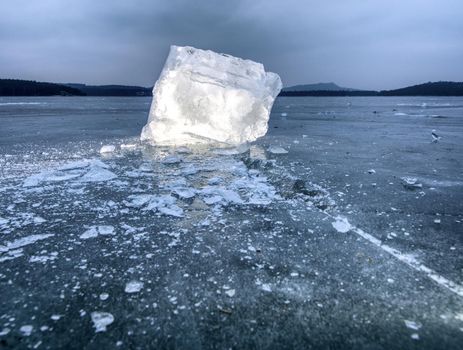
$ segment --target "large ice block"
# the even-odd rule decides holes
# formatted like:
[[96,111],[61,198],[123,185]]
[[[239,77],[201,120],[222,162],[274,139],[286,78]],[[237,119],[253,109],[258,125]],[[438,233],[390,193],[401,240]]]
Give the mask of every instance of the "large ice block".
[[142,130],[141,139],[162,145],[180,145],[200,143],[222,143],[234,145],[252,141],[266,134],[269,115],[274,101],[283,86],[277,73],[265,72],[262,64],[224,54],[188,47],[171,46],[169,55],[160,76],[153,89],[153,99],[147,124]]

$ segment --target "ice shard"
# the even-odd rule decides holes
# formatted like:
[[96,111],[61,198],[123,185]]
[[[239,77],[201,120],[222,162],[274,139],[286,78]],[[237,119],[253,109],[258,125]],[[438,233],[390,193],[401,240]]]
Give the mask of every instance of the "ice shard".
[[171,46],[169,55],[160,76],[153,89],[153,99],[147,124],[142,131],[141,140],[161,145],[180,145],[202,143],[218,143],[235,145],[253,141],[266,134],[270,112],[274,101],[283,86],[278,74],[265,71],[262,64],[220,53],[188,47]]

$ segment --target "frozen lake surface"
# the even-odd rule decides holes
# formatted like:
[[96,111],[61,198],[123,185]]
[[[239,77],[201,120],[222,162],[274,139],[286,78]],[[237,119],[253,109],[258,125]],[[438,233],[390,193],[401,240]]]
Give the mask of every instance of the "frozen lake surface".
[[[71,349],[134,348],[274,348],[457,349],[463,342],[463,98],[388,97],[324,98],[278,98],[273,108],[268,135],[244,149],[171,148],[143,146],[137,140],[146,120],[152,98],[109,98],[43,97],[39,98],[0,98],[0,348],[67,348]],[[115,145],[114,151],[99,153],[103,145]]]

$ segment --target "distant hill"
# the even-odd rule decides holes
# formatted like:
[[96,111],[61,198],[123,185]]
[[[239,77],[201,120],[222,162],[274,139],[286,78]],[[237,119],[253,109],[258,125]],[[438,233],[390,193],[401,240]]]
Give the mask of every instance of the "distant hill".
[[431,82],[398,89],[385,91],[380,91],[380,95],[385,96],[463,96],[463,82],[450,82],[443,81],[439,82]]
[[463,82],[430,82],[426,83],[393,90],[372,91],[358,90],[292,90],[288,91],[283,89],[279,96],[463,96]]
[[0,96],[42,96],[65,95],[74,95],[79,96],[86,95],[78,89],[64,85],[45,82],[28,81],[24,80],[8,79],[0,79]]
[[88,96],[152,96],[152,88],[148,88],[136,86],[112,85],[105,85],[97,86],[82,84],[68,83],[64,85],[80,90]]
[[356,89],[341,87],[336,84],[332,82],[328,82],[330,83],[321,83],[311,84],[297,85],[283,88],[282,91],[359,91]]
[[312,91],[281,91],[279,96],[296,96],[294,97],[303,96],[334,96],[332,97],[339,96],[379,96],[380,93],[378,91],[356,90],[349,91],[349,90],[332,91],[318,90]]

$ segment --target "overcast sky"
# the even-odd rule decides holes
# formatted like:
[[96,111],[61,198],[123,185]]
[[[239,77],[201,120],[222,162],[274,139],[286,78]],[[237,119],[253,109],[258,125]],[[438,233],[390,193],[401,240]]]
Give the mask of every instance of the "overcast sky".
[[388,89],[427,81],[446,80],[463,81],[463,0],[331,0],[327,1],[263,0],[206,0],[158,0],[0,0],[0,77],[60,82],[81,82],[89,84],[126,84],[151,86],[157,79],[171,44],[193,46],[222,52],[262,62],[268,70],[279,73],[285,85],[333,81],[343,86],[366,89]]

